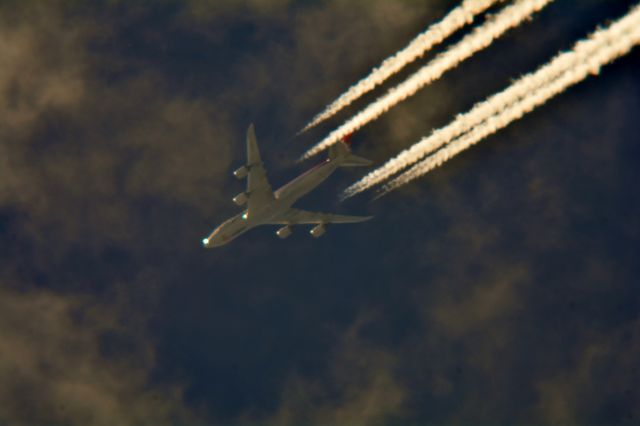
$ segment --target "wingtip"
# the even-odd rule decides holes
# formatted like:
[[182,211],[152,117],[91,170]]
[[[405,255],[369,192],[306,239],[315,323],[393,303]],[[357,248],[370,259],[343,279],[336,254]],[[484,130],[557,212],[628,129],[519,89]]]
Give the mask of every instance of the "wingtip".
[[374,216],[360,216],[357,221],[353,223],[361,223],[367,221],[368,221],[374,218]]

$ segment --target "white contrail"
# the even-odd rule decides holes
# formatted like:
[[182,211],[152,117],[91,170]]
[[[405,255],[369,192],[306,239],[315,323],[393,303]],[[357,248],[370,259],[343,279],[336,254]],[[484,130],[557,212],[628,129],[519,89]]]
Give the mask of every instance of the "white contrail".
[[469,112],[460,115],[448,125],[439,129],[404,151],[345,190],[342,197],[347,198],[365,190],[383,181],[454,139],[458,137],[520,99],[528,95],[539,87],[553,80],[568,69],[582,62],[605,44],[618,38],[638,24],[635,13],[631,12],[608,28],[596,31],[585,40],[578,42],[571,51],[561,54],[535,72],[524,76],[503,91],[474,106]]
[[323,140],[304,154],[303,158],[309,158],[332,145],[378,117],[400,102],[411,96],[426,85],[440,77],[447,71],[455,67],[464,60],[470,57],[477,52],[487,47],[496,39],[508,30],[517,26],[534,13],[541,9],[554,0],[519,0],[514,4],[506,7],[499,13],[465,37],[458,43],[437,57],[414,74],[405,81],[371,104],[337,129],[332,132]]
[[423,175],[442,164],[454,156],[527,114],[570,87],[586,79],[590,74],[595,75],[599,73],[601,67],[626,54],[635,46],[640,44],[640,7],[638,7],[635,27],[622,37],[605,46],[592,56],[586,59],[584,63],[567,71],[555,80],[537,90],[529,96],[519,101],[511,107],[492,117],[466,134],[447,145],[440,150],[418,163],[401,175],[384,186],[381,196]]
[[431,26],[425,31],[412,40],[405,48],[383,61],[379,67],[372,70],[370,74],[351,87],[301,130],[300,134],[304,132],[333,116],[356,100],[376,87],[398,72],[408,64],[419,58],[435,46],[439,44],[467,24],[473,23],[474,17],[484,12],[493,5],[502,0],[465,0],[462,4],[454,9],[441,21]]

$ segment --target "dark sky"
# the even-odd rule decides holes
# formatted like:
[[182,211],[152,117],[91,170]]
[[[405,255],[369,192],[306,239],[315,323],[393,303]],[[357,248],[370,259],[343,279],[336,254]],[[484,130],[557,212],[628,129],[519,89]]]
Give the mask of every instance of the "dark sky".
[[[170,0],[156,1],[0,0],[0,425],[227,425],[632,424],[640,423],[640,140],[640,49],[419,180],[371,204],[371,192],[340,204],[336,195],[365,172],[343,169],[297,205],[303,208],[376,216],[365,224],[329,228],[325,237],[314,241],[303,227],[281,242],[271,228],[255,229],[222,249],[202,250],[200,240],[237,209],[230,199],[244,188],[230,173],[244,162],[244,133],[253,121],[273,185],[279,186],[316,162],[295,164],[295,158],[377,95],[368,96],[339,117],[295,139],[295,132],[340,93],[458,3],[444,0]],[[622,16],[635,0],[557,0],[544,11],[354,136],[354,150],[379,164],[574,43],[600,25]],[[390,82],[389,88],[434,56],[432,52]]]

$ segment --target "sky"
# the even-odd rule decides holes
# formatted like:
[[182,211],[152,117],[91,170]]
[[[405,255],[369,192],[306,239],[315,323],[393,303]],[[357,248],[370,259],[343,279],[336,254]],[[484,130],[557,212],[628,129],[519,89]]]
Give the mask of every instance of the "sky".
[[[4,0],[0,6],[0,425],[236,425],[637,424],[640,420],[640,242],[639,49],[422,178],[374,202],[371,191],[340,204],[337,194],[367,172],[361,169],[338,170],[323,187],[299,201],[299,208],[376,216],[364,224],[333,226],[317,241],[304,226],[282,241],[271,227],[256,228],[222,249],[204,250],[199,243],[215,226],[239,210],[230,200],[244,188],[230,173],[245,162],[245,131],[253,122],[271,183],[276,188],[320,160],[297,163],[296,158],[360,108],[433,57],[433,52],[332,120],[296,138],[297,131],[352,84],[458,3],[444,0],[137,0]],[[353,136],[353,151],[379,164],[551,58],[600,26],[625,14],[635,0],[557,0],[534,17]],[[468,32],[468,28],[434,52],[442,50]]]

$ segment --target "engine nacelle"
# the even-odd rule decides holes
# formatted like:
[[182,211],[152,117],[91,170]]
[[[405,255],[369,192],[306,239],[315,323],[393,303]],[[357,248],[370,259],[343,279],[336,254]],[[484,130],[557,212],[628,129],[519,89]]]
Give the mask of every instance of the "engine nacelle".
[[278,229],[276,233],[279,238],[284,239],[288,237],[292,234],[292,228],[288,225]]
[[248,199],[248,197],[246,193],[244,192],[237,195],[233,198],[233,201],[236,205],[241,206],[247,203]]
[[319,224],[310,230],[310,234],[315,238],[318,238],[322,236],[326,231],[326,226],[323,224]]
[[233,172],[233,174],[237,179],[241,179],[245,178],[248,174],[249,170],[247,166],[242,166]]

